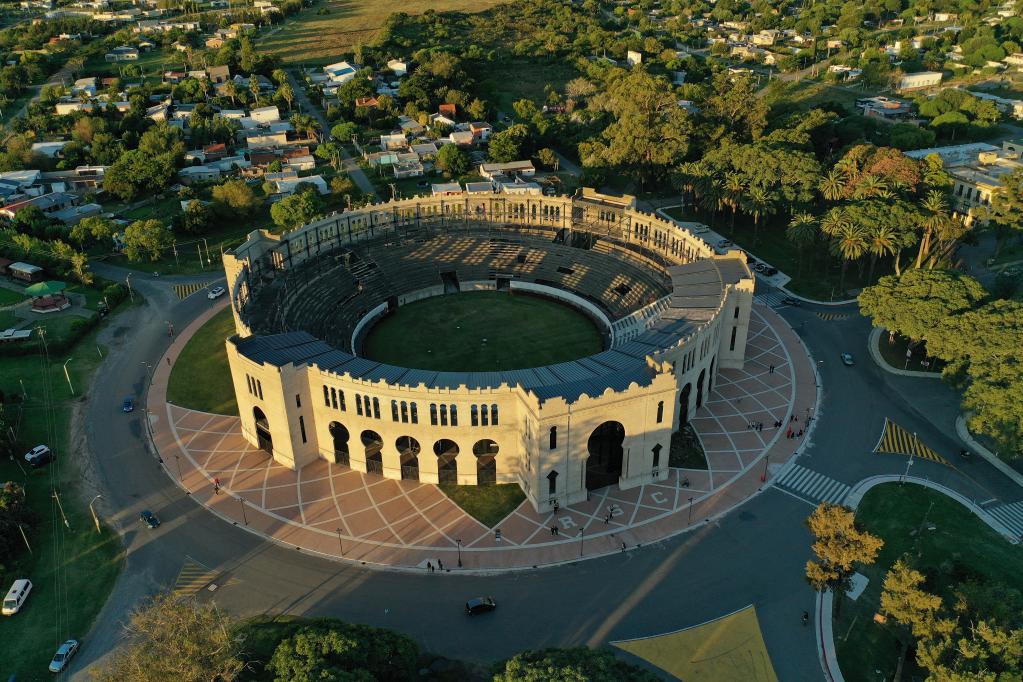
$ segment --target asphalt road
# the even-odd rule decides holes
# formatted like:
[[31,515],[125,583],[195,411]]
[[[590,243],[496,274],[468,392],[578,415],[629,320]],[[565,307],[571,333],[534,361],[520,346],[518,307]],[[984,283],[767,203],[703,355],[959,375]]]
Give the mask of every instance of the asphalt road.
[[[812,610],[814,595],[802,577],[811,542],[802,522],[814,506],[771,487],[716,523],[704,524],[694,532],[623,554],[562,566],[501,575],[409,574],[339,564],[267,543],[207,513],[178,489],[145,447],[141,409],[129,417],[120,413],[119,396],[142,392],[147,364],[157,361],[167,344],[165,320],[181,330],[210,303],[200,295],[178,302],[166,284],[189,279],[132,275],[132,284],[148,298],[148,305],[115,318],[109,330],[111,353],[93,381],[88,437],[97,480],[104,494],[103,517],[123,535],[127,553],[126,567],[74,666],[78,672],[111,651],[121,639],[121,624],[140,599],[172,585],[186,557],[219,572],[216,603],[241,616],[269,613],[330,616],[397,629],[415,637],[424,648],[444,656],[489,661],[527,648],[593,643],[662,633],[697,624],[754,603],[775,670],[781,680],[818,680],[822,676],[811,628],[801,626],[800,613]],[[804,306],[782,310],[819,360],[824,391],[813,441],[800,463],[849,484],[876,473],[901,473],[906,458],[871,454],[886,415],[913,431],[942,455],[954,459],[959,447],[951,427],[958,398],[938,381],[896,377],[875,367],[864,348],[869,325],[851,306],[841,310],[853,315],[843,321],[822,321],[815,312],[833,307]],[[984,463],[975,460],[960,464],[962,471],[920,461],[912,473],[929,477],[975,498],[1019,499],[1020,493]],[[466,619],[461,607],[467,597],[486,594],[498,599],[499,610],[483,618]],[[153,509],[165,523],[151,532],[137,521],[142,508]],[[111,266],[96,266],[100,275],[123,281],[125,272]],[[837,356],[848,349],[859,357],[857,367],[843,367]]]

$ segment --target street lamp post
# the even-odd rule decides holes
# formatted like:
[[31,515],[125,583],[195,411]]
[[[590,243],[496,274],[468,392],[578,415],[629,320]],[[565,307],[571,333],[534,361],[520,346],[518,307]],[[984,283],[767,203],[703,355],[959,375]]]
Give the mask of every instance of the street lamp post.
[[97,533],[101,532],[99,521],[96,513],[93,506],[95,501],[102,498],[102,495],[97,494],[90,502],[89,508],[93,518]]
[[182,475],[180,465],[180,456],[176,454],[175,453],[175,458],[176,462],[178,475],[179,479],[179,483],[182,482]]
[[580,532],[580,557],[584,556],[583,555],[584,541],[584,533],[585,529],[581,527]]
[[339,526],[336,530],[338,538],[339,546],[339,556],[343,558],[343,549],[341,533],[341,529]]
[[134,298],[132,288],[130,282],[130,277],[132,273],[129,272],[126,277],[126,286],[127,286],[131,302],[134,303]]
[[460,549],[461,551],[461,544],[462,542],[460,538],[456,540],[458,556],[457,564],[460,569],[463,565],[462,563]]
[[68,364],[71,360],[70,356],[63,365],[63,370],[71,391],[72,396],[74,396],[75,392],[71,381],[67,367]]
[[910,454],[909,460],[908,460],[905,472],[900,480],[900,485],[904,485],[905,480],[908,476],[911,467],[913,463],[913,454]]
[[765,464],[764,469],[760,478],[761,482],[765,482],[768,470],[769,458],[769,454],[765,456]]
[[238,498],[241,508],[243,519],[244,524],[247,525],[247,519],[244,500],[240,495]]

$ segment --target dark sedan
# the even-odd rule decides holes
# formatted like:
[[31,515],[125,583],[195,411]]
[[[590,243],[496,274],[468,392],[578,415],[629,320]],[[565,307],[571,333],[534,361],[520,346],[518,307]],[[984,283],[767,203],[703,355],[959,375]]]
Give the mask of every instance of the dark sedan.
[[465,608],[467,615],[475,615],[495,610],[497,605],[495,600],[491,597],[478,597],[467,600]]

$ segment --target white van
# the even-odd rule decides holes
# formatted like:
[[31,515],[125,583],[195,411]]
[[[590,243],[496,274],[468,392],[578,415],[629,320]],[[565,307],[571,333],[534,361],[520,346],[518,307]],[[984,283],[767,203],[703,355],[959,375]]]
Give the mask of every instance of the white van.
[[32,584],[30,580],[26,579],[17,579],[13,584],[3,601],[2,614],[6,616],[14,615],[20,610],[32,589]]

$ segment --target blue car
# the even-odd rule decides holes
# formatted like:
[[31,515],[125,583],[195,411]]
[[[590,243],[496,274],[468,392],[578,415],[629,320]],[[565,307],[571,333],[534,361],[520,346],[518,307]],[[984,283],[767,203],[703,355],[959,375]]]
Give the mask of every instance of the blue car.
[[140,518],[142,521],[148,528],[153,529],[157,528],[161,522],[155,514],[149,510],[143,510],[140,514]]
[[128,413],[132,412],[134,408],[133,401],[132,397],[129,396],[124,398],[122,406],[123,412]]

